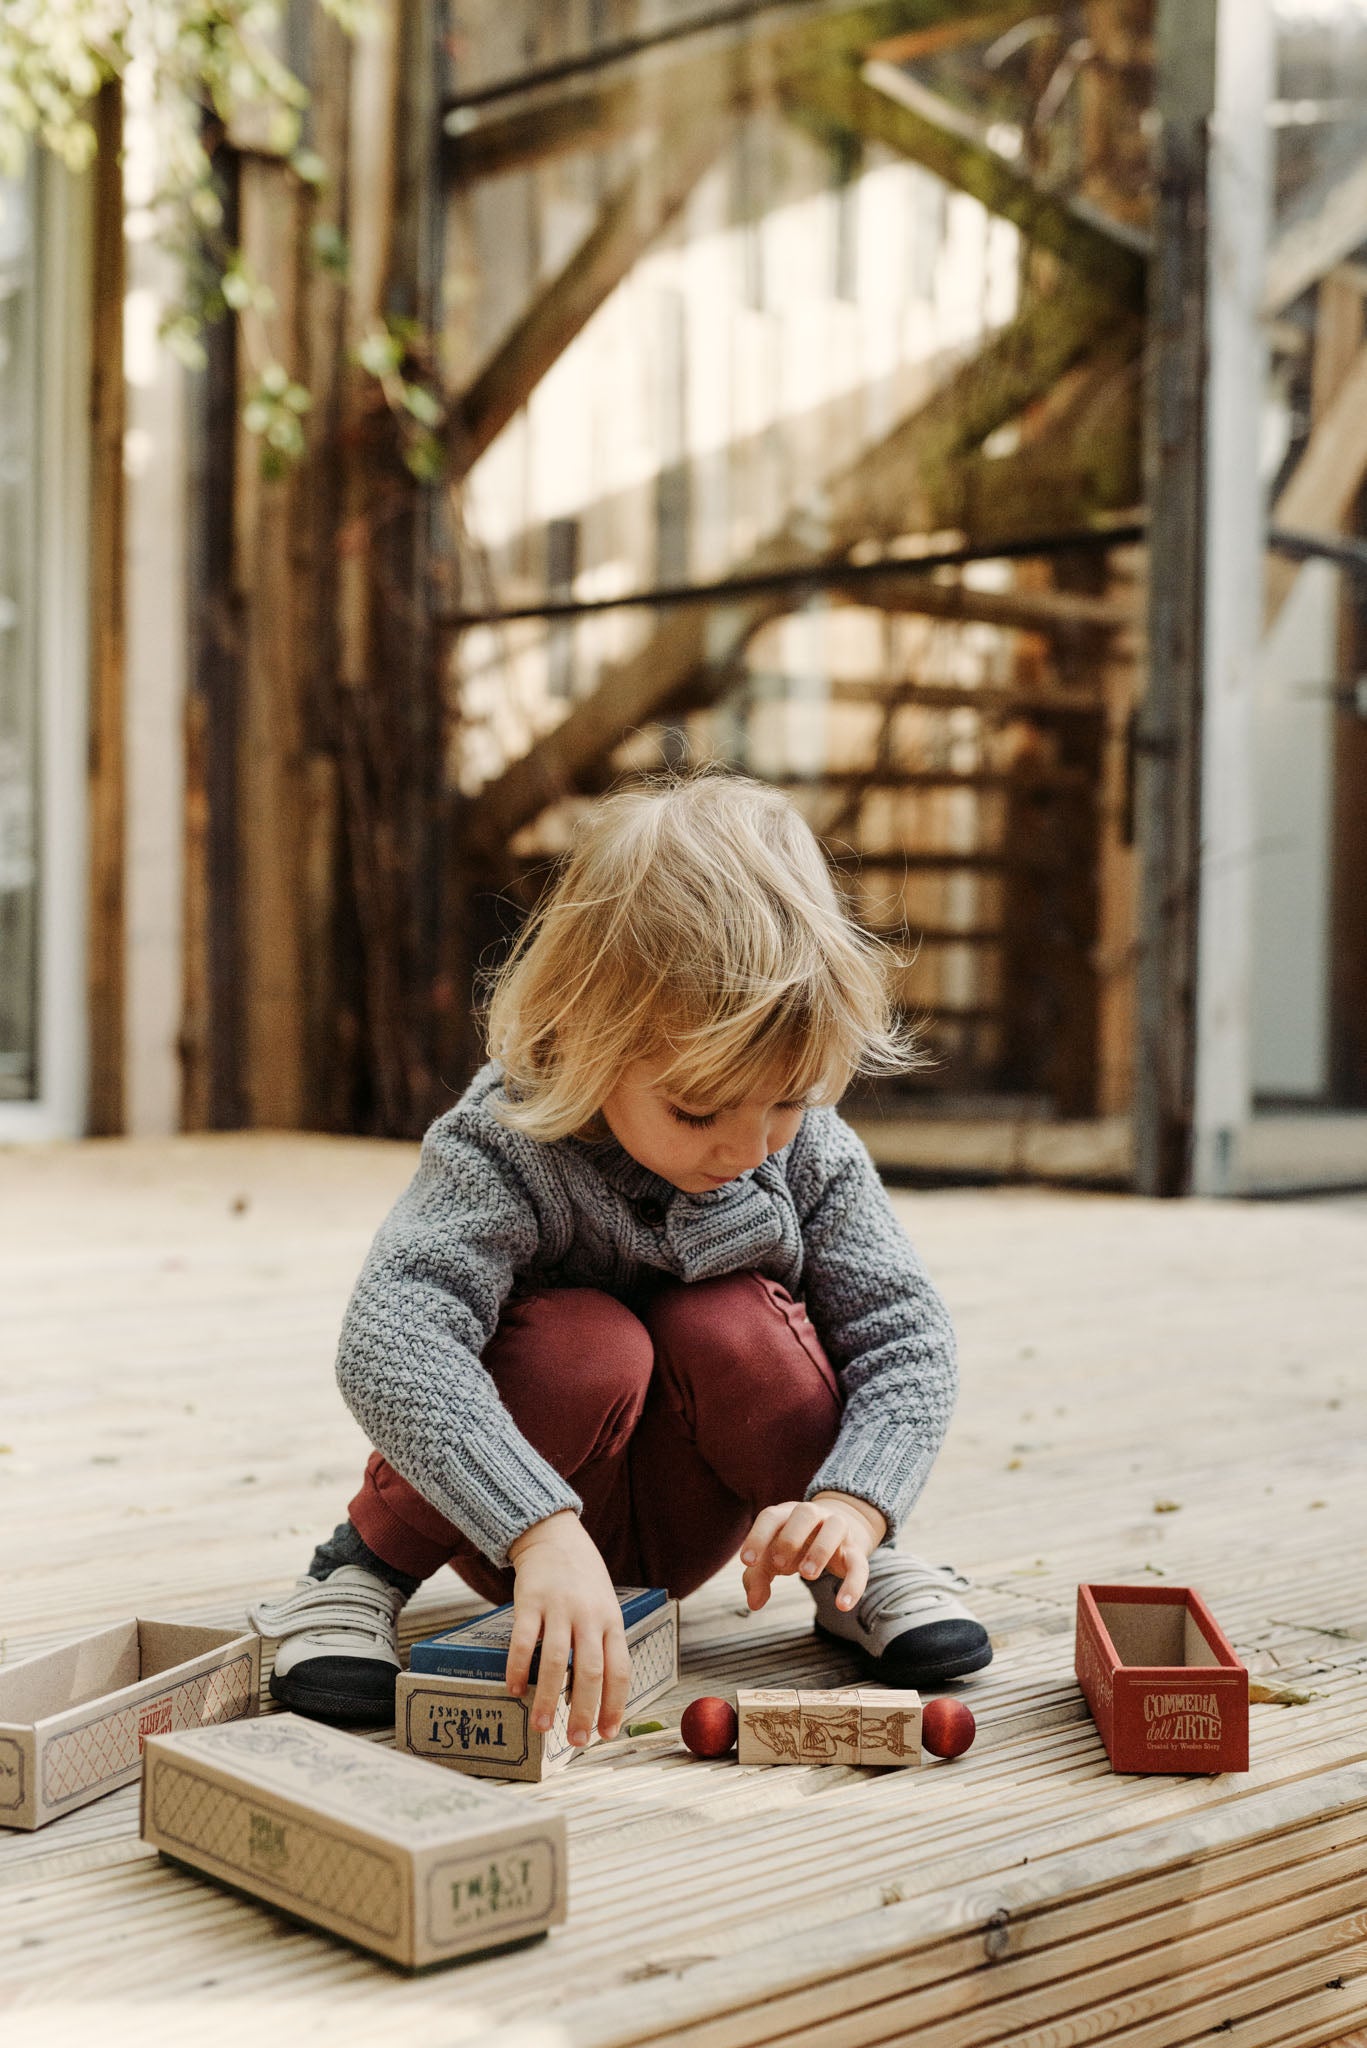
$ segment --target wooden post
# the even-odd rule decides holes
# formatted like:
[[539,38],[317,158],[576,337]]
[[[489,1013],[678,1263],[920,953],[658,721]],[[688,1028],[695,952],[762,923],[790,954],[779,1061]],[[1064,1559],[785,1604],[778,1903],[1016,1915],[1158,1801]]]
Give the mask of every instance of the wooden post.
[[1265,111],[1272,95],[1272,0],[1220,0],[1213,114],[1208,162],[1209,285],[1206,451],[1205,634],[1201,753],[1200,834],[1192,1192],[1213,1195],[1237,1192],[1244,1185],[1238,1151],[1252,1111],[1251,971],[1257,824],[1254,814],[1255,733],[1264,531],[1259,441],[1266,386],[1266,344],[1260,316],[1270,212],[1270,143]]
[[1148,676],[1135,727],[1137,832],[1141,870],[1134,1120],[1136,1186],[1142,1194],[1176,1195],[1188,1189],[1195,1063],[1194,1022],[1200,711],[1203,676],[1204,592],[1202,571],[1205,500],[1205,384],[1208,280],[1207,129],[1214,101],[1217,0],[1159,0],[1156,27],[1156,174],[1154,255],[1150,266],[1146,449],[1149,532]]
[[88,945],[89,1059],[87,1129],[91,1135],[110,1135],[122,1130],[124,1059],[124,750],[123,723],[124,545],[124,384],[123,351],[124,266],[121,93],[112,82],[101,89],[93,109],[97,140],[93,275],[91,419],[90,705],[88,767],[89,932]]
[[1265,366],[1259,321],[1266,233],[1270,23],[1264,0],[1159,0],[1157,23],[1158,188],[1149,357],[1150,675],[1136,730],[1142,883],[1135,1122],[1137,1187],[1150,1195],[1229,1192],[1238,1185],[1238,1140],[1251,1112],[1249,994],[1253,828],[1251,815],[1253,716],[1263,538],[1256,451]]

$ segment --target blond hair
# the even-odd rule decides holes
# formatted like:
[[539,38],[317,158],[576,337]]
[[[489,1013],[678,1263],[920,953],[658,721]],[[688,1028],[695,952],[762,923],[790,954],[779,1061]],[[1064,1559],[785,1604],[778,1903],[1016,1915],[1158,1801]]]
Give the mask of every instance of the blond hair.
[[776,1101],[837,1102],[856,1073],[898,1072],[918,1062],[909,1033],[894,1015],[890,977],[895,955],[853,924],[843,909],[818,843],[794,804],[779,791],[734,774],[708,771],[627,788],[600,800],[581,821],[562,866],[495,978],[487,1014],[488,1047],[506,1073],[500,1120],[541,1140],[600,1134],[595,1114],[629,1063],[662,1057],[661,1084],[684,1102],[725,1109],[772,1084]]

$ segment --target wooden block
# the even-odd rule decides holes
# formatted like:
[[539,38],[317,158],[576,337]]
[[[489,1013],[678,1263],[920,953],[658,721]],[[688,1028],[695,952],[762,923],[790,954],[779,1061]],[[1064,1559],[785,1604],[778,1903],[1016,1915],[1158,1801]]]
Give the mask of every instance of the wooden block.
[[868,1767],[898,1766],[919,1769],[922,1759],[921,1727],[922,1704],[917,1691],[862,1687],[859,1692],[859,1764]]
[[738,1732],[737,1758],[741,1764],[797,1764],[800,1760],[800,1709],[798,1692],[785,1689],[739,1689],[737,1694]]
[[803,1763],[833,1765],[858,1765],[860,1758],[860,1701],[847,1693],[801,1691],[798,1695],[800,1715],[799,1754]]

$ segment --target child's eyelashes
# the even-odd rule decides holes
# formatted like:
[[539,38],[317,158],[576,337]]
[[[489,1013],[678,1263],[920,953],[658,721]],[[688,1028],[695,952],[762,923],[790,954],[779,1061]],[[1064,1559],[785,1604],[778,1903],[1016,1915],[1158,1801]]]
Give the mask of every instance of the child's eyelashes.
[[[691,1128],[703,1129],[715,1124],[718,1112],[690,1113],[668,1102],[666,1107],[670,1116],[675,1120]],[[778,1104],[779,1109],[793,1111],[802,1111],[808,1106],[804,1101],[791,1101]]]

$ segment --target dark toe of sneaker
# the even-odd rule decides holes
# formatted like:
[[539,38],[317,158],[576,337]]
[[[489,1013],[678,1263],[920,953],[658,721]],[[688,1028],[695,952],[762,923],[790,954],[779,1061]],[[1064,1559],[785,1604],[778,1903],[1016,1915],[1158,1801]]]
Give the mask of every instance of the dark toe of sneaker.
[[306,1659],[286,1674],[273,1673],[269,1687],[272,1697],[291,1711],[330,1722],[357,1725],[376,1725],[394,1719],[396,1670],[391,1665],[376,1659],[329,1656]]
[[983,1669],[992,1661],[993,1651],[986,1631],[979,1622],[966,1618],[947,1618],[908,1630],[888,1643],[877,1663],[880,1674],[888,1684],[900,1682],[911,1684],[949,1680]]

